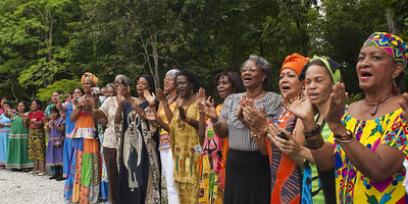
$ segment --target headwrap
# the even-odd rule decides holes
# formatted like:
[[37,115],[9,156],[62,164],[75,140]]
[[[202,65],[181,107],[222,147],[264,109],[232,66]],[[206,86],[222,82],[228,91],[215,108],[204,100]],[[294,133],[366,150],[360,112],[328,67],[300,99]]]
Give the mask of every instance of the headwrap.
[[299,76],[308,60],[309,59],[297,53],[293,53],[293,54],[287,56],[283,62],[281,67],[281,71],[284,69],[288,68],[293,70],[294,71],[295,71]]
[[81,78],[81,83],[83,84],[86,79],[90,80],[93,84],[95,86],[98,82],[98,78],[93,74],[89,72],[87,72],[83,74]]
[[[324,66],[330,74],[333,84],[337,84],[336,83],[341,81],[341,74],[340,67],[342,67],[343,66],[330,58],[326,56],[318,56],[314,55],[309,61],[308,64],[318,60],[322,62],[325,66]],[[299,78],[301,79],[299,80],[304,80],[306,71],[309,67],[310,66],[306,65],[306,68],[302,70],[302,72]]]
[[384,32],[376,32],[372,34],[368,37],[368,38],[364,43],[363,47],[369,46],[373,46],[377,47],[381,49],[390,56],[398,63],[403,65],[405,68],[407,63],[408,57],[408,47],[406,43],[399,36],[392,34]]

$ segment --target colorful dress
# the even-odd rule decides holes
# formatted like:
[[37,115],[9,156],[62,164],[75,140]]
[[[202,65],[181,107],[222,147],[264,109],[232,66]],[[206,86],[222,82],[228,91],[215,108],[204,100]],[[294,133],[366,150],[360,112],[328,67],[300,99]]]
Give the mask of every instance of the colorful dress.
[[[8,146],[8,139],[10,127],[9,126],[7,127],[1,127],[0,130],[0,165],[5,165],[7,160]],[[3,125],[11,123],[11,119],[9,118],[8,118],[4,113],[0,115],[0,123]]]
[[[406,174],[406,169],[402,169],[389,178],[381,182],[374,182],[370,179],[362,174],[353,164],[342,149],[338,143],[335,147],[335,166],[336,188],[336,194],[337,203],[381,203],[385,204],[392,203],[407,203],[407,195],[403,184]],[[371,120],[364,121],[353,118],[347,111],[344,115],[342,121],[345,125],[347,129],[354,133],[356,140],[366,147],[375,152],[377,148],[380,144],[389,146],[401,151],[406,155],[408,154],[407,142],[408,124],[403,123],[400,117],[402,109],[397,110]],[[333,142],[333,136],[330,141]]]
[[[170,129],[171,142],[170,142],[174,160],[174,179],[176,183],[179,195],[180,203],[185,204],[197,203],[199,190],[199,160],[202,153],[202,148],[199,141],[199,137],[195,128],[181,120],[179,115],[179,111],[175,111],[172,119],[169,125]],[[198,121],[199,119],[198,105],[194,102],[185,109],[186,115],[187,117]]]
[[14,115],[9,134],[9,140],[8,147],[9,145],[8,154],[6,168],[9,169],[16,169],[31,168],[34,166],[33,161],[28,159],[28,129],[24,123],[24,119],[18,114]]
[[[319,177],[319,173],[316,165],[306,160],[304,164],[302,182],[302,199],[301,197],[302,202],[301,203],[309,204],[310,203],[325,204],[324,191],[323,193],[322,183]],[[324,140],[324,141],[328,141],[332,133],[330,129],[326,123],[323,127],[321,134]]]
[[49,123],[49,127],[53,127],[50,131],[49,136],[46,154],[46,166],[50,167],[51,166],[62,166],[63,164],[63,150],[64,132],[66,131],[61,131],[57,129],[60,126],[65,125],[65,120],[62,118],[58,118],[58,119],[54,121],[52,119]]
[[[206,122],[206,132],[203,147],[203,153],[200,159],[200,187],[199,191],[200,191],[199,203],[205,203],[209,204],[216,203],[222,203],[223,199],[223,175],[222,177],[223,169],[223,162],[224,158],[223,151],[224,143],[225,139],[219,137],[215,134],[212,123],[209,118]],[[222,104],[216,107],[216,111],[219,116],[222,108]]]
[[38,124],[33,123],[32,121],[38,122],[42,122],[46,119],[45,118],[44,112],[40,111],[33,111],[35,112],[30,112],[28,115],[29,121],[30,119],[29,130],[28,151],[29,159],[33,160],[37,160],[44,161],[45,157],[45,138],[44,127],[42,123]]
[[[288,155],[284,154],[269,140],[267,140],[268,144],[266,146],[270,162],[271,170],[271,182],[272,186],[271,199],[271,204],[278,203],[300,203],[300,194],[301,184],[300,180],[301,176],[301,170],[297,165]],[[297,117],[291,113],[282,108],[282,113],[272,122],[276,124],[280,127],[292,132],[295,126]]]
[[[71,159],[70,167],[68,177],[65,183],[65,195],[71,195],[71,197],[66,197],[66,200],[75,203],[97,203],[99,198],[101,172],[100,168],[101,164],[101,158],[98,139],[94,137],[96,132],[94,120],[90,112],[84,111],[80,111],[79,115],[75,123],[75,128],[72,135],[73,139],[73,156]],[[73,184],[69,182],[71,179],[75,180]],[[85,100],[84,96],[79,100]]]

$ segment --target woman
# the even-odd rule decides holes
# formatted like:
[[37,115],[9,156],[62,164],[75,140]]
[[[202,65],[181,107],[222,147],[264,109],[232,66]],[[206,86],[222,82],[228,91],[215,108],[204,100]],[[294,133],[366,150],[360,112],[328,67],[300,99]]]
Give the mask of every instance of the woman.
[[11,106],[10,102],[6,101],[4,101],[2,106],[4,110],[4,111],[0,116],[0,169],[5,169],[5,167],[7,160],[7,155],[9,147],[8,144],[9,133],[11,125]]
[[[203,152],[201,160],[200,185],[200,194],[199,203],[222,203],[223,199],[225,168],[225,163],[226,153],[228,149],[228,143],[214,133],[213,126],[210,119],[206,119],[206,129],[203,147]],[[232,72],[221,72],[216,75],[215,78],[216,89],[218,97],[223,101],[226,97],[233,93],[238,93],[242,91],[242,83],[238,75]],[[216,106],[215,110],[217,114],[220,114],[222,107],[222,103]],[[200,109],[202,106],[198,105]]]
[[176,103],[176,110],[174,113],[169,125],[171,142],[170,143],[174,161],[174,178],[179,196],[180,203],[185,204],[198,202],[198,193],[199,185],[198,160],[202,150],[198,134],[197,132],[199,127],[199,115],[197,101],[195,94],[199,87],[198,82],[194,76],[190,72],[182,71],[176,75],[176,87],[178,95]]
[[31,104],[31,112],[28,113],[29,127],[28,153],[29,159],[34,161],[34,170],[28,173],[34,174],[38,174],[40,176],[46,175],[44,164],[45,158],[45,137],[44,126],[43,124],[45,120],[45,115],[43,111],[41,111],[41,103],[37,100],[33,100]]
[[318,167],[322,170],[334,169],[336,177],[336,195],[337,203],[405,203],[407,198],[403,183],[406,173],[403,167],[403,162],[407,152],[407,139],[405,131],[406,125],[401,119],[402,113],[399,102],[402,98],[399,93],[398,84],[403,75],[403,69],[407,62],[408,52],[406,43],[397,36],[389,33],[375,32],[367,39],[361,48],[356,68],[360,87],[365,93],[364,99],[353,103],[345,110],[345,102],[346,96],[344,84],[338,84],[334,87],[328,114],[325,119],[333,133],[335,145],[335,151],[333,155],[333,144],[323,142],[317,125],[309,118],[305,119],[305,130],[312,133],[305,139],[316,146],[312,153]]
[[[301,170],[294,160],[283,151],[274,143],[268,140],[267,150],[270,162],[272,183],[271,203],[300,203],[301,177]],[[308,60],[308,58],[296,53],[287,56],[282,64],[280,71],[279,88],[280,92],[284,98],[290,95],[298,95],[302,92],[303,84],[298,78]],[[285,129],[290,132],[292,132],[296,124],[296,116],[294,115],[283,107],[281,107],[281,111],[277,117],[273,119],[273,123],[280,127]],[[256,122],[260,124],[260,121]]]
[[121,91],[118,86],[118,93],[120,99],[115,116],[115,124],[119,125],[121,130],[117,131],[120,138],[122,138],[119,144],[119,156],[120,160],[119,167],[119,203],[154,203],[152,204],[160,203],[160,171],[157,147],[158,136],[155,129],[147,120],[145,111],[149,106],[154,106],[154,100],[149,97],[147,101],[147,96],[151,96],[155,88],[153,78],[149,75],[144,75],[138,78],[136,86],[138,97],[133,100],[127,86],[123,87]]
[[[81,78],[82,88],[83,86],[84,95],[74,101],[74,110],[71,115],[70,119],[75,122],[75,127],[72,134],[73,155],[71,159],[70,170],[65,187],[66,195],[73,195],[67,198],[68,202],[79,203],[94,203],[98,202],[100,182],[100,160],[101,156],[99,150],[99,141],[96,137],[96,129],[94,119],[92,113],[92,109],[97,101],[97,97],[91,93],[91,88],[97,84],[98,78],[91,73],[85,73]],[[69,181],[73,178],[75,183],[71,186]]]
[[264,91],[264,86],[267,82],[270,71],[270,64],[263,58],[252,54],[242,65],[241,76],[246,91],[244,93],[232,94],[225,99],[221,113],[221,117],[219,117],[209,103],[205,103],[207,108],[206,113],[211,118],[215,132],[219,137],[228,137],[229,147],[228,155],[226,165],[226,177],[225,184],[224,203],[270,203],[271,182],[270,171],[264,138],[253,133],[247,125],[251,122],[251,118],[246,116],[243,111],[248,106],[254,106],[258,109],[263,111],[268,119],[275,117],[278,113],[281,102],[281,98],[276,93]]
[[104,157],[104,161],[106,166],[107,180],[109,194],[108,198],[111,203],[115,204],[119,202],[118,197],[118,173],[117,156],[117,152],[119,147],[119,143],[118,139],[115,134],[115,125],[114,121],[118,106],[118,101],[120,101],[120,96],[127,95],[123,91],[125,90],[127,94],[130,87],[130,80],[127,76],[123,75],[117,75],[113,83],[118,90],[119,95],[113,96],[109,96],[99,108],[94,110],[95,117],[97,121],[104,121],[106,127],[103,133],[103,138],[102,142],[103,148],[102,152]]
[[[58,109],[65,112],[65,136],[63,146],[63,178],[69,179],[65,182],[66,189],[72,189],[74,182],[74,176],[69,176],[70,174],[75,172],[75,165],[71,165],[72,162],[75,161],[74,154],[73,140],[72,136],[75,125],[75,121],[71,121],[71,116],[74,110],[74,103],[77,103],[78,99],[83,95],[83,91],[79,88],[75,88],[72,94],[72,98],[69,98],[63,105],[60,100],[57,104]],[[64,190],[64,196],[65,200],[69,200],[72,195],[72,190]]]
[[340,82],[341,76],[339,69],[340,65],[329,58],[314,56],[305,67],[300,78],[304,81],[305,87],[305,96],[291,95],[286,96],[284,104],[289,111],[296,115],[299,119],[296,124],[293,137],[287,133],[286,137],[288,140],[273,136],[272,140],[276,146],[293,159],[301,166],[303,166],[302,193],[302,203],[331,203],[335,202],[334,197],[334,185],[332,175],[333,171],[324,172],[320,172],[321,176],[319,179],[317,169],[309,148],[314,148],[307,143],[305,144],[304,138],[306,133],[303,120],[306,116],[311,117],[322,127],[322,137],[327,141],[331,133],[329,128],[324,121],[324,117],[328,110],[330,102],[329,98],[333,88],[336,83]]
[[[164,79],[164,94],[160,89],[158,93],[159,105],[158,110],[155,119],[155,123],[161,127],[160,132],[160,140],[159,147],[161,163],[163,173],[165,180],[167,193],[167,202],[170,204],[177,204],[180,202],[179,199],[173,176],[173,158],[170,146],[169,123],[171,120],[176,107],[177,94],[175,77],[180,71],[176,69],[172,69],[167,72]],[[162,190],[162,196],[164,196],[166,192]]]
[[9,169],[22,169],[33,168],[34,164],[32,160],[28,159],[28,132],[27,123],[24,121],[27,119],[26,106],[23,102],[19,102],[17,108],[17,113],[13,115],[12,119],[13,119],[9,135],[8,150],[8,154],[6,168]]

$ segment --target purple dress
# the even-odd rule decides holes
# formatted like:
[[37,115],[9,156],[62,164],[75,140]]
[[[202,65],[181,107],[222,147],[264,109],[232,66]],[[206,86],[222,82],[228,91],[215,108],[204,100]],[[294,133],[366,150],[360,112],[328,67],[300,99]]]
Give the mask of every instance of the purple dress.
[[62,166],[63,164],[63,141],[65,133],[64,132],[66,131],[60,131],[56,128],[62,125],[65,125],[65,120],[62,118],[58,118],[58,119],[54,121],[50,121],[49,124],[50,127],[54,126],[51,130],[49,135],[49,139],[46,154],[46,166]]

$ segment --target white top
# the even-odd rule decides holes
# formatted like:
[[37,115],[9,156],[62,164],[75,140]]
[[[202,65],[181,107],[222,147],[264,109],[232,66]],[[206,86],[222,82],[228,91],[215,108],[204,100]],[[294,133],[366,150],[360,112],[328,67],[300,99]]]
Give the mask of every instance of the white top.
[[117,108],[118,108],[118,104],[115,96],[112,97],[108,97],[103,103],[99,109],[101,111],[106,115],[107,119],[107,126],[104,133],[103,146],[109,148],[113,148],[117,149],[118,147],[118,138],[116,138],[114,128],[114,120]]

